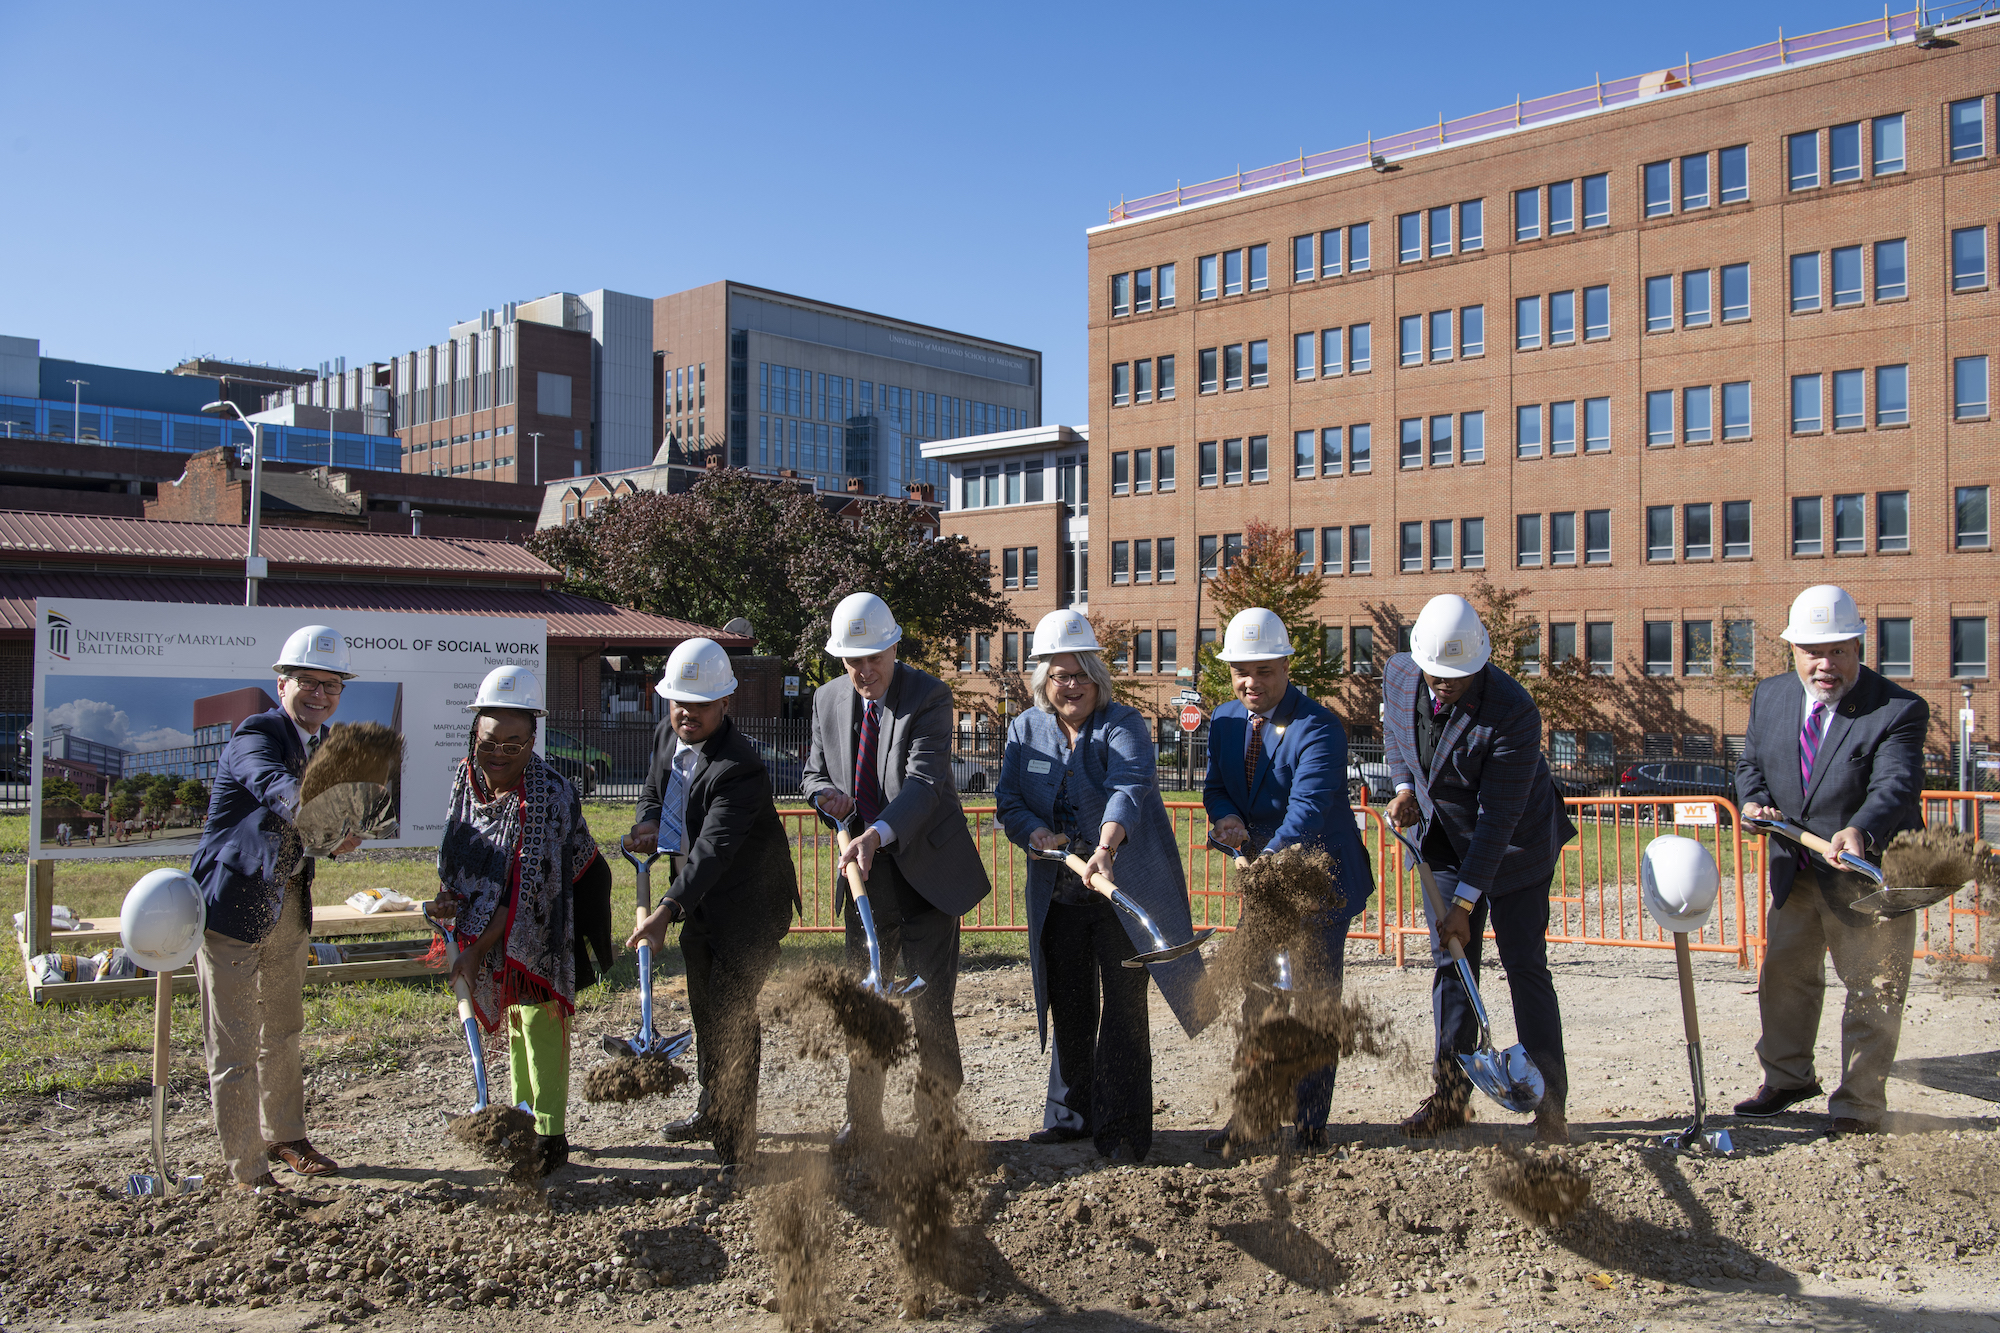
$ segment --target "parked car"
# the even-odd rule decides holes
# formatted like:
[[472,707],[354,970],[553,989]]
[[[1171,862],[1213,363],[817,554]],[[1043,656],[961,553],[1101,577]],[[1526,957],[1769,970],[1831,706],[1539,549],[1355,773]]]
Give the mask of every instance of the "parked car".
[[753,740],[753,744],[769,773],[774,795],[780,799],[797,796],[802,789],[803,760],[798,756],[778,749],[769,743]]
[[993,783],[991,777],[981,761],[954,756],[951,761],[955,785],[960,793],[985,793]]
[[[1619,795],[1628,797],[1669,796],[1692,800],[1715,799],[1735,802],[1735,790],[1732,773],[1717,765],[1681,760],[1653,760],[1630,765],[1619,775]],[[1719,819],[1728,820],[1727,811],[1718,810]]]
[[[555,728],[547,728],[545,734],[545,755],[552,765],[567,774],[580,773],[586,766],[593,774],[592,785],[609,780],[611,771],[611,755],[606,751],[585,745],[569,733]],[[568,767],[555,762],[564,761]]]
[[1384,804],[1394,797],[1394,790],[1388,765],[1379,761],[1351,761],[1348,766],[1348,787],[1351,804]]

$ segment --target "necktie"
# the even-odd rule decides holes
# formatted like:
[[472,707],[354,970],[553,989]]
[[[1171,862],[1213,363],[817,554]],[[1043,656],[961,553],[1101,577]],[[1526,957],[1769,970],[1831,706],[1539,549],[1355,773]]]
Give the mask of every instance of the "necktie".
[[681,762],[681,754],[677,752],[670,766],[670,777],[662,799],[659,834],[657,845],[661,850],[678,853],[684,850],[687,791],[686,771]]
[[877,703],[866,700],[856,752],[853,793],[861,823],[865,826],[875,823],[881,814],[880,788],[876,777]]
[[1252,714],[1250,721],[1250,733],[1245,752],[1245,768],[1246,790],[1254,790],[1257,768],[1261,755],[1262,741],[1261,730],[1266,720],[1263,716]]
[[1821,741],[1827,705],[1822,702],[1814,701],[1800,734],[1800,755],[1802,790],[1809,784],[1817,753]]

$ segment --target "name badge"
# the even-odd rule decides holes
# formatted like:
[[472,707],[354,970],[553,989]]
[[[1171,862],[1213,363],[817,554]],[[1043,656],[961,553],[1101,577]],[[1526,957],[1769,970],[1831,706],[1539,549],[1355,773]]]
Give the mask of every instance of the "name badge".
[[1051,763],[1047,760],[1036,760],[1030,759],[1027,764],[1028,771],[1037,774],[1045,774],[1051,772]]

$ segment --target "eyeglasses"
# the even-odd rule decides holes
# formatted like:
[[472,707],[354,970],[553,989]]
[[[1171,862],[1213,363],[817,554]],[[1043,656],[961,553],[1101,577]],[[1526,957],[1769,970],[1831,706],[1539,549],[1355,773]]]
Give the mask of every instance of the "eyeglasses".
[[502,758],[511,759],[517,757],[532,746],[515,743],[498,743],[481,741],[475,744],[475,752],[483,756],[491,756],[496,755]]
[[345,682],[336,680],[331,682],[296,676],[287,677],[300,692],[318,693],[328,697],[338,697],[345,689]]
[[1090,676],[1080,673],[1051,672],[1048,678],[1049,682],[1060,688],[1067,688],[1073,685],[1087,684],[1091,683]]

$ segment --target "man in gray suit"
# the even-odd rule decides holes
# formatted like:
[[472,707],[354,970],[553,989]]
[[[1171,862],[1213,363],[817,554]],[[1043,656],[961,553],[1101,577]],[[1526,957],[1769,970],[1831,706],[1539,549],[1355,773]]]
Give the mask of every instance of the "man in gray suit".
[[[950,759],[952,723],[951,693],[945,682],[895,660],[902,632],[884,601],[869,592],[843,598],[833,614],[827,652],[844,659],[846,673],[815,691],[810,752],[801,777],[805,797],[823,792],[822,805],[842,821],[857,813],[862,828],[840,863],[857,865],[868,887],[886,973],[922,976],[928,987],[910,1001],[920,1069],[933,1077],[943,1095],[955,1095],[963,1080],[953,1009],[959,950],[959,918],[990,893],[990,882],[958,800]],[[885,1070],[851,1050],[847,1100],[848,1122],[835,1141],[839,1149],[881,1129]],[[846,961],[858,972],[868,968],[865,933],[843,887],[835,907],[846,907]]]
[[[1901,830],[1922,828],[1922,743],[1930,720],[1926,701],[1860,664],[1863,624],[1850,594],[1835,585],[1817,585],[1795,598],[1783,637],[1793,645],[1796,671],[1762,680],[1754,695],[1736,779],[1741,810],[1749,818],[1790,818],[1844,852],[1879,862],[1883,848]],[[1829,1100],[1832,1136],[1879,1132],[1886,1115],[1886,1080],[1896,1052],[1915,939],[1915,914],[1885,920],[1852,910],[1851,904],[1873,888],[1862,876],[1830,867],[1783,838],[1769,839],[1769,877],[1772,899],[1759,995],[1762,1035],[1757,1048],[1765,1079],[1756,1094],[1735,1106],[1736,1114],[1765,1119],[1823,1094],[1813,1063],[1825,987],[1824,959],[1828,951],[1847,992],[1842,1024],[1842,1082]]]

